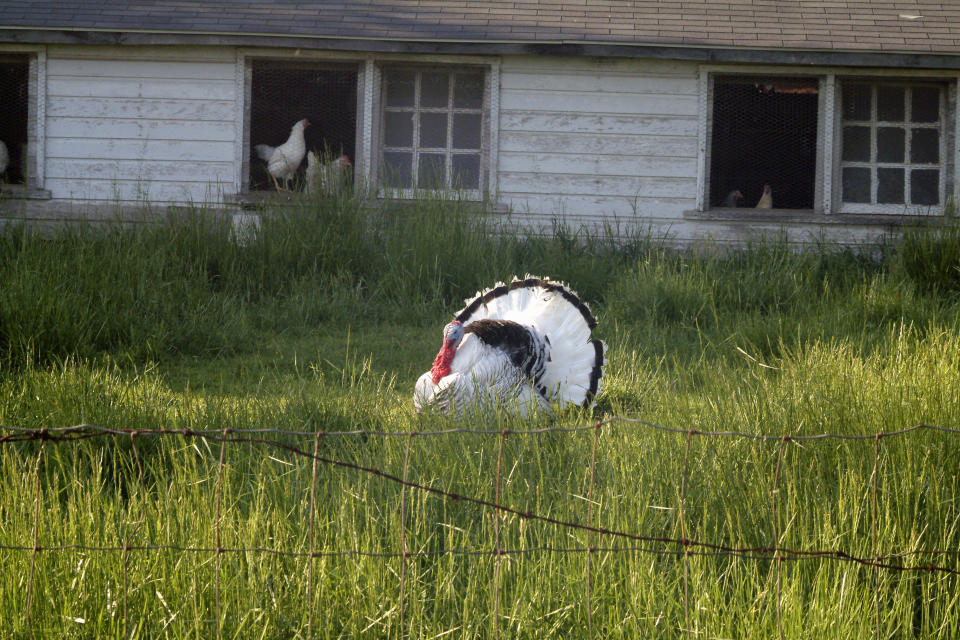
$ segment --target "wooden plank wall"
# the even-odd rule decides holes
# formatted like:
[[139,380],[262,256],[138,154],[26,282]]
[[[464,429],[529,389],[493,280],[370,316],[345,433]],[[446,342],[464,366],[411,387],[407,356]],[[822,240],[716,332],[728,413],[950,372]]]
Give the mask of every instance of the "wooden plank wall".
[[697,176],[697,109],[698,69],[695,63],[530,56],[504,58],[502,68],[500,118],[499,178],[500,201],[511,208],[516,223],[547,228],[559,217],[573,228],[597,228],[612,221],[618,225],[669,226],[682,222],[683,211],[695,209]]
[[48,50],[46,105],[46,175],[44,185],[55,199],[161,204],[219,202],[222,194],[234,192],[234,151],[236,112],[239,103],[235,79],[235,58],[232,50],[211,48],[176,49],[166,48],[52,47]]

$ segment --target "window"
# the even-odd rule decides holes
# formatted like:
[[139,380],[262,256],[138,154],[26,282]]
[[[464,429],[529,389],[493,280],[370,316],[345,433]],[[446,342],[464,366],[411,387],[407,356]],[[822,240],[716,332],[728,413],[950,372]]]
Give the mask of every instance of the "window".
[[715,75],[713,84],[712,131],[710,142],[708,197],[709,207],[754,207],[762,202],[767,208],[788,209],[813,209],[816,191],[819,79],[812,78]]
[[937,213],[942,210],[945,174],[944,159],[945,86],[936,84],[881,81],[850,80],[840,83],[840,190],[841,212]]
[[[266,163],[258,156],[255,147],[263,144],[275,147],[284,143],[290,135],[293,124],[305,118],[311,122],[304,131],[306,150],[317,153],[318,157],[330,159],[345,155],[353,162],[357,143],[357,101],[358,65],[280,60],[252,60],[250,64],[249,96],[248,127],[249,135],[247,184],[248,190],[274,190],[274,183],[266,168]],[[286,184],[290,189],[304,189],[304,174],[308,164],[305,156],[296,173]]]
[[30,59],[29,55],[0,55],[0,142],[4,143],[0,151],[0,185],[28,185],[34,182],[29,160],[29,115],[31,107],[29,97]]
[[482,70],[462,68],[446,70],[418,70],[387,68],[383,72],[380,138],[380,186],[405,191],[415,189],[450,189],[474,192],[477,196],[486,186],[487,177],[484,164],[485,132],[485,78]]

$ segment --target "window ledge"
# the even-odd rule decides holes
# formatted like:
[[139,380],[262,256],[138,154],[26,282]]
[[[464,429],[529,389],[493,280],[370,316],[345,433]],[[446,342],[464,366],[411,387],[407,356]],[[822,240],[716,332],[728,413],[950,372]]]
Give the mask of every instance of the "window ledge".
[[22,185],[0,185],[0,199],[44,200],[50,200],[52,196],[50,191],[45,189],[32,188],[28,188]]
[[233,194],[223,194],[223,202],[228,205],[238,205],[242,208],[257,208],[261,206],[291,206],[309,200],[311,196],[299,191],[284,191],[279,193],[274,190],[265,191],[251,191],[247,193]]
[[943,223],[948,219],[941,214],[932,215],[876,214],[825,214],[817,210],[773,209],[760,210],[745,208],[715,208],[708,211],[687,210],[683,212],[684,219],[720,222],[809,224],[824,225],[887,226],[893,227],[929,225]]

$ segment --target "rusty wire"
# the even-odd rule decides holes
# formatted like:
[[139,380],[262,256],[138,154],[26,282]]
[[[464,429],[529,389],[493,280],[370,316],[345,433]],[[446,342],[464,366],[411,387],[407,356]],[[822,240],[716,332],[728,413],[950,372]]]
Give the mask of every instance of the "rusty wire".
[[783,436],[778,452],[773,485],[771,492],[772,518],[772,525],[774,548],[774,555],[776,566],[776,619],[779,639],[784,639],[781,616],[781,569],[782,559],[779,551],[780,541],[778,510],[778,500],[780,471],[786,444],[789,440],[788,436]]
[[[476,497],[469,496],[403,479],[378,468],[312,454],[308,451],[280,441],[261,438],[235,436],[237,430],[196,431],[189,429],[168,429],[146,430],[136,430],[139,436],[149,435],[198,437],[222,443],[255,444],[270,446],[331,466],[363,472],[397,484],[452,500],[465,502],[522,518],[610,537],[645,543],[661,543],[685,549],[716,552],[720,555],[760,555],[770,559],[775,550],[767,546],[738,547],[682,537],[678,538],[646,535],[558,519]],[[892,562],[913,555],[959,555],[960,550],[946,549],[920,550],[867,557],[857,556],[840,549],[799,549],[779,548],[782,558],[833,558],[866,566],[899,571],[931,571],[960,575],[960,570],[938,565],[899,565]],[[18,430],[16,441],[33,440],[60,442],[91,438],[104,435],[129,435],[131,430],[109,429],[86,424],[85,432],[74,429],[59,436],[50,429]],[[926,425],[866,436],[871,439],[907,434],[922,429],[930,429],[960,434],[960,430]],[[663,427],[657,427],[692,437],[710,435],[710,432]],[[609,418],[599,422],[602,427],[616,420],[654,425],[645,421],[627,418]],[[768,440],[799,440],[800,436],[763,436]],[[514,435],[522,432],[510,430],[490,432],[499,436]],[[712,435],[741,435],[734,432],[712,432]],[[806,438],[832,437],[837,434],[820,434]],[[0,545],[0,549],[35,548]],[[4,436],[0,436],[0,444],[11,441]],[[157,545],[156,548],[178,548],[170,545]],[[277,552],[283,555],[307,555],[288,552]],[[329,432],[319,432],[324,437],[335,434]],[[420,436],[425,432],[412,432]]]
[[318,433],[314,439],[314,454],[311,464],[311,483],[309,507],[309,534],[308,585],[308,640],[313,640],[314,618],[314,593],[315,527],[315,501],[317,474],[317,468],[320,438]]
[[682,544],[684,548],[684,603],[685,625],[685,635],[688,639],[692,632],[689,602],[689,569],[690,549],[688,545],[689,540],[687,532],[685,517],[686,497],[686,491],[691,440],[693,432],[688,430],[685,446],[683,469],[681,478],[680,499],[680,506],[678,514]]
[[[588,635],[592,637],[590,556],[602,552],[622,552],[684,557],[684,600],[686,635],[693,633],[689,592],[689,563],[691,557],[729,557],[775,561],[777,582],[776,605],[778,635],[784,637],[780,617],[780,568],[783,561],[830,560],[854,563],[873,568],[876,636],[881,637],[879,600],[880,570],[933,572],[960,576],[959,569],[941,564],[926,563],[904,564],[905,559],[926,556],[960,557],[959,549],[926,549],[880,554],[877,528],[880,439],[928,430],[958,436],[960,430],[924,424],[870,435],[822,434],[773,436],[732,431],[704,431],[667,427],[641,419],[610,417],[585,427],[514,430],[453,429],[430,432],[385,432],[358,430],[347,432],[303,432],[267,429],[234,430],[148,429],[115,429],[86,424],[69,427],[33,429],[0,426],[0,444],[30,441],[40,441],[35,466],[33,545],[0,545],[0,551],[27,551],[32,555],[26,596],[25,623],[29,628],[37,555],[41,552],[78,550],[122,553],[124,589],[123,635],[127,635],[128,597],[127,559],[131,551],[146,551],[213,554],[216,560],[216,636],[221,638],[220,566],[223,553],[260,553],[309,559],[309,637],[313,636],[313,562],[318,557],[353,556],[401,559],[400,589],[402,606],[406,563],[409,558],[445,555],[492,556],[494,561],[493,598],[495,635],[499,638],[499,571],[504,556],[540,553],[586,553]],[[214,525],[214,547],[155,544],[131,544],[145,521],[146,501],[141,499],[140,518],[121,546],[66,544],[41,546],[40,542],[41,464],[47,442],[58,443],[120,435],[130,437],[141,488],[145,492],[144,468],[135,442],[138,437],[197,437],[220,442]],[[857,556],[840,549],[792,549],[781,546],[778,509],[779,477],[787,442],[825,439],[874,440],[874,464],[871,482],[872,498],[872,557]],[[694,539],[688,533],[685,514],[691,440],[694,436],[731,437],[780,442],[771,497],[773,529],[772,546],[740,547]],[[678,522],[680,537],[652,536],[594,525],[592,512],[597,441],[601,427],[617,425],[641,425],[662,431],[685,435],[685,447],[679,499]],[[223,547],[221,535],[223,476],[227,444],[260,445],[280,449],[312,461],[309,552],[289,551],[265,547]],[[508,435],[531,435],[555,432],[576,432],[594,429],[586,524],[558,519],[512,507],[501,502],[501,489],[504,441]],[[316,551],[314,537],[314,513],[317,464],[362,472],[401,486],[401,542],[399,551],[370,552],[353,549]],[[498,447],[494,501],[460,494],[408,480],[409,450],[414,437],[453,434],[497,435]],[[410,489],[487,508],[493,512],[494,542],[493,549],[450,549],[410,552],[405,540],[406,494]],[[319,441],[326,437],[363,435],[402,436],[407,438],[402,478],[381,469],[319,455]],[[509,549],[501,548],[500,519],[507,515],[586,532],[586,546],[569,548],[544,546]],[[310,436],[314,441],[313,453],[285,442],[262,437],[268,434],[275,436]],[[593,535],[635,544],[593,546]],[[405,634],[402,612],[400,638]]]
[[[406,561],[409,554],[406,539],[406,486],[401,484],[400,491],[400,539],[401,565],[399,587],[399,600],[400,638],[404,638],[405,620],[404,596],[406,572]],[[407,482],[410,452],[413,436],[411,433],[407,440],[404,454],[403,471],[403,481]]]
[[[482,429],[454,428],[442,430],[406,431],[357,430],[335,431],[303,431],[268,428],[251,429],[230,429],[231,433],[239,435],[268,434],[278,436],[307,437],[313,438],[318,434],[325,437],[417,437],[472,435],[500,436],[504,429]],[[131,429],[117,429],[84,423],[65,427],[35,428],[0,425],[0,431],[12,432],[0,437],[0,444],[10,441],[35,440],[52,437],[57,434],[81,433],[83,438],[98,435],[129,435]],[[612,416],[599,421],[600,426],[637,424],[670,433],[712,437],[724,436],[766,441],[778,441],[783,439],[783,435],[758,434],[734,430],[692,430],[687,428],[666,426],[647,420],[622,416]],[[960,435],[960,429],[926,424],[919,424],[893,431],[865,434],[843,434],[826,432],[814,434],[788,436],[789,441],[798,441],[832,439],[847,440],[872,440],[878,437],[898,436],[921,430],[927,430]],[[223,434],[222,430],[169,429],[136,429],[138,435],[172,435],[176,434],[212,438]],[[551,433],[572,433],[589,431],[595,428],[595,424],[573,427],[545,427],[533,429],[512,429],[507,432],[514,435],[535,435]],[[44,431],[46,436],[38,435]]]
[[[591,460],[589,476],[589,487],[587,501],[587,524],[589,528],[593,523],[592,512],[595,481],[595,474],[597,454],[597,446],[601,427],[598,421],[594,428],[591,451]],[[591,554],[587,552],[586,559],[586,587],[587,609],[588,633],[588,640],[593,640],[592,607],[592,587],[591,564]],[[591,532],[588,528],[586,532],[586,547],[590,551],[592,543]]]
[[33,542],[26,600],[25,617],[25,625],[29,628],[32,605],[33,586],[35,575],[36,556],[41,549],[39,542],[39,510],[41,495],[40,468],[41,462],[45,447],[45,441],[42,441],[37,457],[35,469],[35,492],[34,505]]

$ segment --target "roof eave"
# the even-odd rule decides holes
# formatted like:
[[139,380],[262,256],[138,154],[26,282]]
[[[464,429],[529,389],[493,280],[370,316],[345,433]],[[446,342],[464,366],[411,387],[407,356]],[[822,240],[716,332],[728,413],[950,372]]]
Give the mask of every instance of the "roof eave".
[[118,45],[132,46],[161,45],[271,47],[383,53],[487,55],[557,55],[668,59],[715,63],[785,64],[802,66],[919,67],[930,69],[960,69],[960,53],[932,52],[715,46],[704,44],[587,41],[583,40],[493,40],[345,37],[320,35],[142,30],[108,30],[2,27],[0,31],[0,43]]

